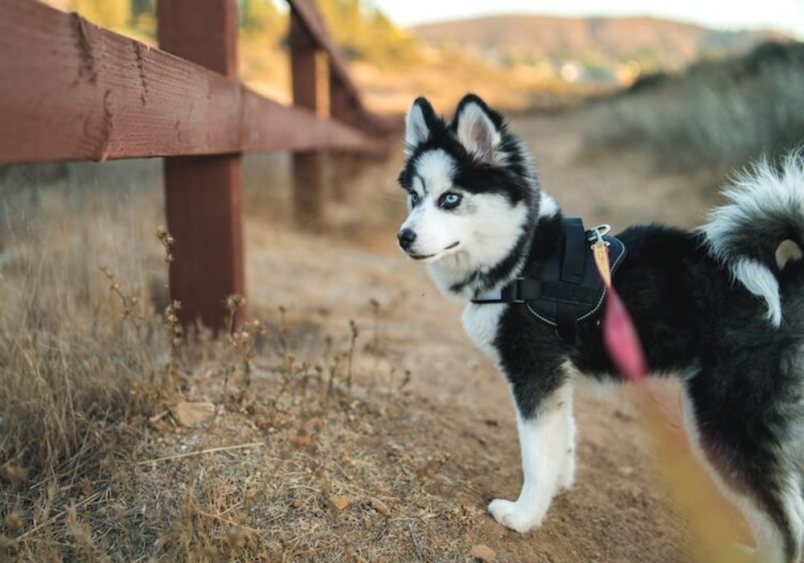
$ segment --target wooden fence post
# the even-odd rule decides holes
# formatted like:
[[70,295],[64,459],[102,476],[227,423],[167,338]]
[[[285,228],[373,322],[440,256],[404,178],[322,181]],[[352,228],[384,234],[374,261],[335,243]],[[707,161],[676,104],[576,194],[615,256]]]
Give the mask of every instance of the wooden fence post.
[[[241,154],[218,156],[166,157],[164,164],[166,207],[168,229],[176,240],[173,252],[175,259],[170,265],[171,298],[182,302],[180,316],[184,325],[198,321],[216,330],[225,326],[228,316],[225,299],[232,294],[244,295],[245,289],[241,202],[242,196]],[[230,77],[236,77],[238,14],[236,0],[158,0],[158,33],[160,48]],[[244,313],[241,309],[235,322],[240,322]]]
[[356,100],[352,97],[339,78],[330,72],[329,96],[330,102],[330,111],[331,117],[348,124],[359,129],[364,129],[366,126],[366,121],[359,108]]
[[[321,90],[319,81],[322,75],[318,71],[319,47],[305,26],[294,5],[291,5],[291,11],[289,41],[290,46],[293,101],[294,105],[309,109],[317,114],[322,113],[322,101],[319,95]],[[294,199],[294,211],[297,223],[302,226],[314,228],[319,225],[323,217],[323,205],[325,178],[325,154],[321,151],[295,151],[292,156],[292,164]]]

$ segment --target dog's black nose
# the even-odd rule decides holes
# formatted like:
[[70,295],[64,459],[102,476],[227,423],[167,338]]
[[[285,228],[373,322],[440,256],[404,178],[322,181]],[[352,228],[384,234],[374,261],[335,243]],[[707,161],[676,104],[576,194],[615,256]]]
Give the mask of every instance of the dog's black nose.
[[416,233],[410,229],[404,229],[399,232],[397,236],[400,247],[404,250],[409,250],[416,238]]

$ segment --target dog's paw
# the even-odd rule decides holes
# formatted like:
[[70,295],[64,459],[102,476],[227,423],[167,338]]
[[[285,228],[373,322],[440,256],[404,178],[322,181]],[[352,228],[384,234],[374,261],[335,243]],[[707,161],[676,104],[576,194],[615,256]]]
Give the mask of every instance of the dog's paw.
[[521,533],[525,533],[539,526],[543,517],[533,506],[525,506],[519,503],[510,501],[503,499],[494,499],[488,506],[488,510],[498,523],[508,528]]
[[575,481],[575,477],[574,473],[569,473],[564,475],[559,483],[558,492],[561,493],[568,491],[574,487]]

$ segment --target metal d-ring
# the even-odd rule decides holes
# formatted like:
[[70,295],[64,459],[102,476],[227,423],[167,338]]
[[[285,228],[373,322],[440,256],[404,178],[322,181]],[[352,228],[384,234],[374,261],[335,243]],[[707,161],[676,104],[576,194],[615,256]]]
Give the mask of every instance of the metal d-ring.
[[600,242],[609,245],[609,243],[603,240],[603,237],[611,231],[611,226],[608,224],[600,224],[590,229],[587,234],[587,238],[588,242],[596,243]]

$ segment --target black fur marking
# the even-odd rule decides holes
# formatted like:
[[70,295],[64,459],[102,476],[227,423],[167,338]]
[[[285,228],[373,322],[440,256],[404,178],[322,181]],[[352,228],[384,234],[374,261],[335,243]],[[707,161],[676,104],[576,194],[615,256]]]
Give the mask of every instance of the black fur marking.
[[429,190],[428,191],[426,180],[425,178],[419,175],[416,175],[413,179],[418,178],[420,181],[422,185],[422,189],[425,194],[427,194]]

